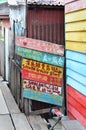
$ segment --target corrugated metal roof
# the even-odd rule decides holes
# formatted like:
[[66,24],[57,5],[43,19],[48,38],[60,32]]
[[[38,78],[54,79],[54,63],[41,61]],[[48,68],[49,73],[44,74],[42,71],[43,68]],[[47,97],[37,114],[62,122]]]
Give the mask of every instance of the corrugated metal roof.
[[56,5],[54,6],[59,5],[64,5],[65,1],[64,3],[65,0],[27,0],[27,3],[30,4],[45,5]]

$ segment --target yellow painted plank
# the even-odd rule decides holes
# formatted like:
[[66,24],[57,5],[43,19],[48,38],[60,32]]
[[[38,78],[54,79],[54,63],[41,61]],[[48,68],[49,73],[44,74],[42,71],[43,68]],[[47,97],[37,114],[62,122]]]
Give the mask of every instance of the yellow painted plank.
[[86,32],[67,32],[66,35],[66,40],[71,41],[86,42]]
[[86,21],[79,21],[81,22],[70,23],[66,24],[65,32],[66,30],[66,32],[69,31],[86,31]]
[[72,42],[66,41],[66,49],[75,51],[83,53],[86,53],[86,43],[76,42]]
[[65,21],[66,23],[71,22],[77,21],[86,20],[86,9],[82,10],[81,10],[74,12],[73,12],[66,14]]

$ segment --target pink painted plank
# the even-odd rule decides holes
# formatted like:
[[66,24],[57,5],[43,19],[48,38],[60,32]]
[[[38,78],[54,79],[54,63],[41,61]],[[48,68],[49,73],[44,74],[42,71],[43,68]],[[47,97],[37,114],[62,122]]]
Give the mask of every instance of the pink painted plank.
[[22,69],[22,78],[24,79],[33,80],[39,82],[47,83],[48,84],[52,84],[58,86],[62,86],[62,78],[58,78],[53,76],[45,75],[47,74],[41,74],[34,71]]
[[84,117],[83,116],[83,115],[78,112],[72,105],[68,104],[68,110],[71,114],[72,113],[73,116],[86,128],[86,118]]
[[77,91],[72,87],[71,86],[67,86],[67,92],[72,98],[73,96],[75,100],[85,108],[86,108],[86,96],[83,95]]
[[64,49],[62,45],[58,45],[54,43],[52,43],[45,41],[33,39],[24,37],[16,37],[16,45],[22,47],[31,49],[45,52],[49,53],[63,56],[64,54]]
[[65,13],[72,12],[77,10],[84,9],[86,8],[86,2],[83,0],[79,0],[77,1],[73,1],[73,2],[66,5],[65,8]]

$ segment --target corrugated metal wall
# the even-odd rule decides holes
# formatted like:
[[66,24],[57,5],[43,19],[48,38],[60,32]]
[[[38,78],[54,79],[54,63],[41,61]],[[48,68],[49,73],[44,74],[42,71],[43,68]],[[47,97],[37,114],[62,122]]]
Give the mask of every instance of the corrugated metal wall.
[[79,120],[79,121],[86,129],[86,4],[85,0],[67,0],[65,11],[66,15],[65,19],[66,21],[66,61],[67,83],[67,93],[68,111],[68,115],[70,119],[75,119]]
[[28,37],[42,40],[52,42],[58,44],[64,45],[64,8],[62,7],[53,8],[49,9],[51,8],[35,7],[33,9],[29,9],[28,12]]

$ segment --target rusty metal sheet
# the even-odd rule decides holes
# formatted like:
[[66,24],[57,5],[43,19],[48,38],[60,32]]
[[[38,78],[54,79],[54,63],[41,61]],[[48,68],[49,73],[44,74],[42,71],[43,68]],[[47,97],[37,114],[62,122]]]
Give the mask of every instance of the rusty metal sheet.
[[49,75],[36,72],[35,71],[22,69],[22,78],[25,79],[33,80],[39,82],[47,83],[48,84],[52,84],[58,86],[62,86],[62,78],[57,77],[53,76],[49,76]]
[[39,82],[35,81],[27,80],[23,79],[22,81],[22,85],[24,89],[29,89],[40,92],[52,94],[57,95],[59,95],[60,97],[61,93],[62,87],[60,87],[53,85]]
[[48,53],[55,54],[63,56],[64,54],[64,49],[62,45],[60,45],[48,42],[40,40],[33,39],[24,37],[16,37],[16,45],[18,46],[27,48],[36,50],[46,52]]
[[29,70],[30,70],[40,73],[48,75],[57,77],[58,78],[62,78],[63,76],[63,68],[51,65],[42,63],[40,62],[35,61],[26,59],[23,59],[22,62],[22,69],[24,69],[28,71]]
[[24,58],[26,58],[38,61],[45,63],[50,64],[57,66],[64,67],[64,57],[51,54],[42,52],[29,49],[20,47],[18,46],[16,46],[16,50],[15,50],[17,55],[19,55],[23,57]]

